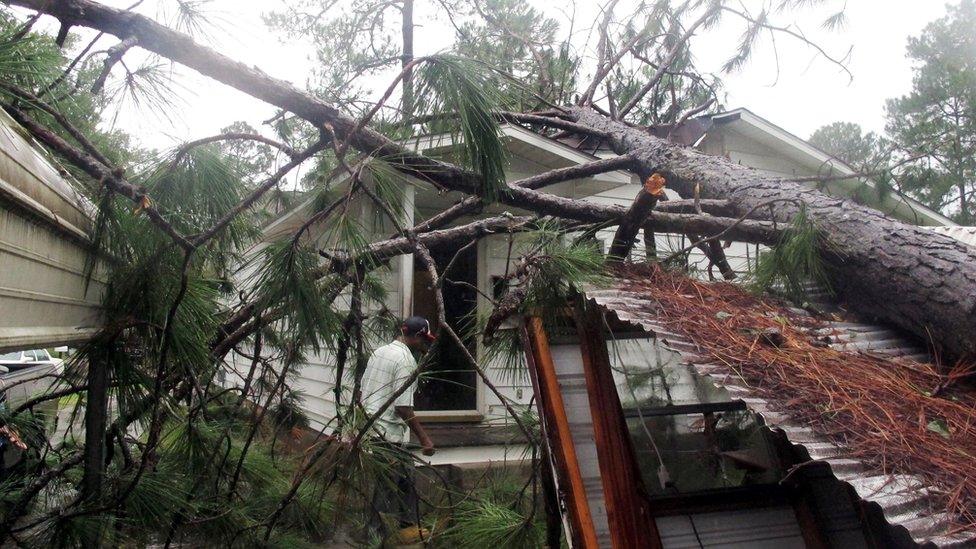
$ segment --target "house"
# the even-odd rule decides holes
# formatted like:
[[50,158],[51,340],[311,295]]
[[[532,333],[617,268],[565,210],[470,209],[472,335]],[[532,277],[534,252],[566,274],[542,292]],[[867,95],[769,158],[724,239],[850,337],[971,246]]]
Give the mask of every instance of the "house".
[[[696,128],[691,144],[707,152],[726,155],[734,160],[781,175],[802,177],[821,174],[853,173],[849,167],[743,108],[693,121]],[[490,311],[486,296],[495,292],[495,281],[509,270],[517,253],[517,238],[493,234],[466,251],[454,263],[449,277],[465,284],[444,287],[449,319],[459,325],[465,317]],[[496,396],[488,393],[474,372],[459,364],[451,364],[448,352],[440,368],[450,371],[443,383],[428,382],[416,398],[422,417],[430,423],[505,423],[506,412]],[[588,162],[612,153],[587,143],[559,142],[518,126],[504,125],[501,130],[508,155],[507,179],[513,181],[555,168]],[[400,257],[379,274],[389,294],[383,306],[391,315],[434,314],[422,271],[410,255]],[[582,180],[574,180],[547,187],[547,192],[607,204],[630,205],[640,186],[635,176],[622,172],[610,172]],[[314,423],[321,424],[334,414],[332,371],[328,357],[317,357],[302,369],[299,385]],[[434,189],[429,184],[403,176],[408,225],[432,216],[457,202],[459,195]],[[910,199],[886,196],[877,205],[908,221],[937,225],[953,225],[948,219]],[[306,220],[314,199],[310,199],[266,225],[263,240],[249,252],[254,254],[270,241],[291,234]],[[351,207],[359,209],[361,225],[369,237],[378,240],[396,234],[393,224],[367,200],[356,199]],[[526,376],[511,376],[501,369],[488,368],[496,378],[493,382],[514,404],[527,405],[533,394]],[[454,144],[448,135],[413,137],[406,145],[426,155],[449,157]],[[735,243],[725,251],[734,269],[744,273],[756,261],[757,246]],[[656,235],[658,250],[679,250],[689,243],[685,235]],[[854,183],[835,179],[828,184],[828,192],[853,193]],[[446,266],[456,250],[433,251],[440,268]],[[704,266],[708,261],[696,250],[688,261]],[[608,244],[614,232],[606,229],[598,236]],[[495,205],[484,216],[512,209]],[[313,238],[326,239],[323,227],[317,227]],[[445,452],[441,459],[452,460],[457,457]],[[471,340],[470,347],[475,350],[480,344]]]
[[[450,352],[446,352],[438,368],[451,372],[443,382],[429,382],[416,398],[421,417],[429,421],[456,422],[504,421],[505,412],[495,395],[489,395],[470,369],[450,362]],[[478,292],[490,295],[494,277],[503,276],[506,271],[506,258],[517,259],[516,253],[510,250],[508,237],[499,235],[483,239],[454,262],[450,277],[466,285],[446,285],[444,289],[449,320],[458,326],[474,314],[487,312],[489,303]],[[515,180],[551,169],[593,161],[593,156],[516,126],[504,126],[502,130],[508,153],[507,178]],[[432,300],[425,282],[426,275],[408,254],[392,262],[390,268],[378,272],[389,296],[381,306],[396,317],[420,314],[433,317]],[[630,202],[638,185],[629,173],[611,172],[583,180],[565,182],[548,189],[552,192],[569,197],[592,197],[609,201]],[[308,412],[314,423],[324,423],[333,414],[332,377],[328,357],[317,357],[301,370],[299,387],[304,393]],[[403,222],[410,225],[445,209],[456,202],[459,195],[441,192],[424,182],[404,177],[407,218]],[[395,226],[367,200],[356,198],[350,207],[359,209],[360,224],[371,240],[379,240],[395,234]],[[305,221],[314,199],[309,200],[271,222],[264,228],[265,242],[291,234]],[[408,145],[427,155],[449,155],[453,144],[449,136],[422,136],[412,140]],[[531,397],[531,387],[526,380],[498,381],[505,394],[517,402],[527,403]],[[440,268],[446,267],[456,250],[436,250],[431,251]],[[314,238],[326,240],[330,237],[320,226]],[[499,206],[492,206],[485,215],[504,211]],[[250,253],[257,253],[265,244],[259,243]],[[472,340],[470,344],[474,349],[478,344]]]
[[[620,286],[606,291],[591,290],[586,297],[629,328],[610,359],[616,371],[634,369],[649,379],[676,381],[668,405],[688,406],[685,416],[707,413],[735,414],[747,423],[766,451],[780,456],[777,481],[755,489],[727,491],[728,505],[697,521],[686,517],[705,512],[701,493],[678,501],[688,513],[661,515],[657,532],[670,540],[664,546],[681,546],[709,535],[724,539],[730,534],[722,529],[738,525],[743,543],[760,541],[779,548],[777,541],[808,542],[818,539],[849,546],[871,546],[870,536],[879,536],[874,544],[908,546],[929,540],[948,546],[969,543],[967,535],[954,532],[955,517],[931,505],[929,481],[910,474],[894,477],[876,472],[875,465],[844,456],[849,451],[804,425],[791,423],[781,406],[729,379],[734,372],[694,363],[696,343],[641,315],[647,308]],[[656,128],[659,134],[711,154],[719,154],[746,165],[787,177],[829,176],[822,190],[840,196],[854,196],[902,220],[961,234],[950,220],[907,197],[871,192],[872,182],[838,178],[855,173],[853,169],[744,108],[692,120],[681,129]],[[525,458],[523,446],[498,397],[487,390],[476,374],[446,351],[441,354],[433,367],[436,377],[425,382],[415,396],[418,412],[440,449],[428,462],[469,467],[494,462],[517,462]],[[431,250],[440,269],[452,264],[448,277],[459,282],[444,287],[448,320],[458,327],[469,317],[490,311],[487,298],[518,256],[519,238],[493,234],[453,259],[458,250]],[[520,127],[505,125],[501,129],[509,160],[507,176],[510,181],[612,155],[598,143],[550,139]],[[832,346],[849,351],[869,351],[894,359],[929,360],[924,346],[886,328],[863,323],[854,316],[831,327]],[[384,303],[371,305],[397,317],[433,313],[425,275],[410,255],[403,255],[378,274],[389,293]],[[313,356],[299,372],[295,388],[303,393],[306,411],[315,428],[324,426],[334,414],[334,374],[329,356]],[[585,179],[569,181],[547,188],[551,193],[608,204],[630,205],[641,185],[630,173],[612,172]],[[432,216],[457,202],[459,194],[437,191],[425,182],[402,176],[408,225]],[[539,403],[531,378],[490,363],[485,367],[494,384],[515,408]],[[312,198],[265,226],[263,240],[250,251],[254,254],[273,240],[290,235],[307,220],[313,204]],[[369,238],[377,240],[396,234],[391,222],[367,201],[357,199],[352,203]],[[609,535],[605,502],[600,503],[597,449],[593,446],[579,463],[591,473],[582,477],[597,517],[603,512],[603,536]],[[820,467],[805,466],[801,476],[813,483],[804,503],[790,500],[793,493],[775,488],[793,466],[813,458]],[[405,144],[424,155],[450,158],[454,143],[449,135],[416,136]],[[748,271],[755,263],[759,247],[733,242],[725,251],[736,272]],[[655,235],[658,250],[679,250],[688,243],[685,235]],[[759,471],[767,466],[748,453],[730,457]],[[313,227],[309,236],[324,245],[329,237],[324,227]],[[586,395],[579,373],[569,373],[577,387],[569,394]],[[480,341],[473,338],[467,343],[477,356],[484,356]],[[780,503],[771,507],[756,504],[767,495]],[[689,261],[705,266],[707,259],[695,251]],[[233,367],[247,369],[246,360],[231,356]],[[507,209],[496,204],[482,215],[495,215]],[[597,235],[606,245],[614,233],[610,229]],[[819,527],[804,530],[798,521],[814,521]],[[673,417],[672,411],[651,411],[659,417]],[[810,508],[797,515],[800,503]],[[624,388],[618,384],[617,390],[623,400]]]

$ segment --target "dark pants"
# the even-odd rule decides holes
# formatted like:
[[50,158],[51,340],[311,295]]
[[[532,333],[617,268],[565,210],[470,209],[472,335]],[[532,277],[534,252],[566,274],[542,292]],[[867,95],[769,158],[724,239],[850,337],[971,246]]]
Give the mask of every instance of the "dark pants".
[[[416,471],[413,463],[402,458],[390,462],[390,474],[384,478],[376,479],[373,494],[370,515],[368,522],[370,531],[384,539],[394,532],[388,532],[388,525],[400,528],[418,524],[419,520],[418,499],[415,484]],[[390,454],[406,455],[405,451],[401,449]]]

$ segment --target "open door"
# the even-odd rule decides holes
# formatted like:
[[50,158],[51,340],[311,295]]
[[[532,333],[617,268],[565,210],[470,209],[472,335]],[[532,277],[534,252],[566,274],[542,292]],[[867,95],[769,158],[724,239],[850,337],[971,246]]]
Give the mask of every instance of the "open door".
[[[472,411],[477,409],[477,374],[464,358],[463,352],[451,338],[443,337],[436,344],[433,356],[434,360],[421,380],[414,400],[416,409],[422,411]],[[447,322],[460,336],[471,354],[475,355],[477,346],[471,325],[475,320],[477,303],[477,248],[473,246],[459,252],[455,249],[432,249],[431,253],[441,277],[446,279],[442,288]],[[436,317],[436,307],[429,273],[415,260],[413,314],[424,316],[433,322]]]

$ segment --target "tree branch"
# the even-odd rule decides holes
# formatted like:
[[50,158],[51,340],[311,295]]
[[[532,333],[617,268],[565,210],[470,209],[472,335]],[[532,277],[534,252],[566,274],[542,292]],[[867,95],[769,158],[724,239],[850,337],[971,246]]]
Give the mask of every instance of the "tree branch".
[[581,179],[608,172],[619,170],[633,170],[635,166],[635,155],[627,154],[569,167],[550,170],[541,174],[515,181],[510,183],[511,186],[534,190],[550,185],[574,179]]
[[175,229],[152,204],[145,189],[129,182],[121,176],[122,171],[118,169],[113,170],[93,156],[71,145],[48,129],[39,124],[16,107],[5,105],[4,107],[10,115],[40,141],[84,171],[94,179],[107,185],[111,190],[128,198],[140,208],[154,224],[185,250],[193,247],[189,240]]
[[84,150],[107,168],[111,168],[111,162],[92,144],[90,140],[67,119],[60,111],[38,97],[28,91],[11,84],[0,82],[0,89],[3,89],[14,95],[23,99],[29,104],[41,110],[51,116]]
[[581,106],[591,105],[593,96],[600,83],[609,72],[611,67],[606,54],[608,47],[609,36],[608,35],[608,28],[612,20],[613,11],[619,0],[610,0],[602,9],[604,13],[603,18],[598,28],[599,34],[599,38],[597,46],[596,57],[598,65],[593,79],[587,88],[580,97],[578,103]]
[[715,4],[707,9],[681,36],[670,49],[655,73],[625,105],[619,109],[618,118],[623,118],[660,82],[682,51],[685,45],[697,29],[716,14],[721,4]]
[[919,154],[904,159],[880,169],[857,171],[849,174],[827,175],[820,175],[784,178],[785,180],[793,182],[818,182],[822,183],[826,182],[839,181],[854,179],[869,179],[886,174],[896,168],[928,156],[927,154]]
[[457,191],[475,193],[481,188],[481,178],[475,173],[412,152],[369,127],[358,128],[357,120],[343,113],[333,106],[297,89],[289,83],[273,78],[194,41],[191,37],[168,28],[144,16],[105,6],[91,0],[52,3],[46,0],[11,0],[11,4],[44,12],[69,25],[86,26],[124,39],[130,36],[138,38],[138,46],[195,70],[215,80],[298,116],[320,128],[331,123],[339,139],[348,140],[351,146],[361,151],[388,159],[395,168],[404,173]]
[[557,117],[541,115],[530,113],[517,113],[504,111],[496,113],[499,118],[505,121],[539,125],[547,127],[559,129],[576,134],[587,135],[598,137],[607,137],[606,133],[596,129]]
[[325,148],[331,141],[327,138],[321,138],[313,145],[292,157],[292,160],[283,166],[256,189],[245,199],[223,215],[210,229],[193,238],[192,245],[196,247],[201,245],[214,236],[242,212],[249,208],[291,171],[312,156]]
[[[718,232],[706,237],[699,238],[689,245],[684,248],[673,253],[665,259],[662,263],[667,263],[701,245],[716,241],[723,238],[735,238],[729,235],[738,227],[746,222],[748,217],[752,215],[757,210],[768,207],[779,202],[786,202],[799,203],[794,199],[774,199],[754,206],[738,218],[734,220],[724,228]],[[695,234],[709,234],[706,232],[698,232]],[[766,242],[766,244],[775,244],[775,242]],[[777,238],[778,240],[782,233],[778,233]]]
[[103,67],[99,74],[94,81],[90,90],[93,95],[98,93],[102,90],[109,75],[114,65],[121,61],[126,52],[137,44],[138,40],[134,37],[128,37],[117,44],[108,49],[106,57],[103,63]]
[[278,149],[293,159],[297,157],[301,154],[292,147],[284,143],[269,138],[259,134],[242,132],[227,132],[186,142],[177,149],[172,164],[178,164],[189,151],[196,147],[220,141],[231,140],[249,140],[262,143]]
[[608,254],[610,262],[619,262],[624,260],[628,255],[635,241],[637,234],[645,220],[660,198],[664,196],[664,177],[659,174],[649,174],[631,206],[620,220],[618,227],[611,244]]

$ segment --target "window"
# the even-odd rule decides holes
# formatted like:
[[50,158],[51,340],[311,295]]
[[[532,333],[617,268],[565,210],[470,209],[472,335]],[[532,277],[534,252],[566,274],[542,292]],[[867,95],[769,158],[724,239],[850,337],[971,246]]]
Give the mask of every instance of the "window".
[[747,409],[742,401],[730,399],[726,392],[718,390],[709,380],[700,378],[674,353],[658,344],[655,339],[639,334],[617,334],[617,339],[608,340],[608,349],[613,367],[617,372],[617,387],[636,455],[648,494],[652,497],[667,497],[723,489],[774,484],[784,475],[774,448],[759,418]]
[[723,404],[674,406],[624,411],[647,492],[652,496],[665,496],[776,483],[782,476],[777,463],[776,455],[755,415],[747,410],[740,400]]
[[510,280],[498,275],[490,277],[490,281],[492,290],[492,298],[496,300],[496,301],[504,297],[510,288]]

